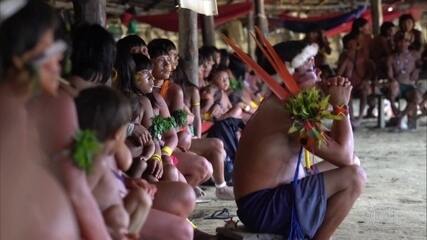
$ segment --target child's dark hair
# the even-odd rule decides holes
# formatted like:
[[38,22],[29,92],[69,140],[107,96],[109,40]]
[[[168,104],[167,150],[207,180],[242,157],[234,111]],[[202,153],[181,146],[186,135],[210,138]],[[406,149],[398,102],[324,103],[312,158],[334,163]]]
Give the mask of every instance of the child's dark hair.
[[82,91],[75,100],[79,121],[79,125],[82,130],[86,130],[86,129],[94,131],[98,139],[103,142],[113,137],[116,132],[123,126],[128,123],[131,115],[131,109],[128,100],[122,94],[111,88],[103,86],[97,86],[99,87],[89,88]]
[[210,74],[209,75],[208,79],[211,84],[214,84],[215,77],[220,73],[222,72],[226,72],[228,75],[229,71],[229,68],[223,66],[219,66],[214,68],[213,68]]
[[0,81],[3,80],[7,70],[13,66],[12,59],[15,56],[20,56],[36,46],[43,34],[45,34],[47,30],[52,29],[54,32],[58,22],[57,16],[54,10],[47,4],[39,0],[33,0],[27,2],[25,6],[13,15],[6,19],[0,19],[1,23],[0,24]]
[[80,77],[88,81],[93,81],[104,85],[111,77],[115,58],[116,58],[116,50],[115,41],[112,35],[105,29],[101,26],[96,24],[84,24],[74,30],[73,45],[73,49],[71,57],[72,63],[72,69],[71,73]]
[[176,50],[176,47],[174,43],[168,39],[158,38],[159,39],[155,39],[149,42],[148,46],[147,46],[149,54],[151,59],[164,55],[168,55],[170,50]]
[[389,21],[385,21],[387,22],[383,22],[380,28],[380,35],[383,36],[387,36],[389,30],[393,28],[394,27],[396,26],[391,22]]
[[361,17],[356,19],[355,19],[352,24],[352,27],[351,32],[355,34],[359,34],[360,32],[360,28],[361,28],[367,24],[368,24],[368,22],[365,18]]
[[205,63],[209,61],[214,59],[215,55],[215,52],[218,50],[214,47],[208,46],[204,46],[198,49],[200,50],[198,51],[199,55],[199,66],[200,66]]
[[342,40],[344,49],[346,49],[349,47],[347,46],[348,44],[351,40],[355,40],[357,38],[357,34],[355,33],[349,32],[351,33],[346,34],[343,38]]

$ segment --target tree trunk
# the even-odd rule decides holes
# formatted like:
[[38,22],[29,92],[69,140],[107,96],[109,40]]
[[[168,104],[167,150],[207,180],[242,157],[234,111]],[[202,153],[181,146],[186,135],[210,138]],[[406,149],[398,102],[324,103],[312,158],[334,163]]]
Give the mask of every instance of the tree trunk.
[[199,85],[198,76],[198,39],[197,35],[198,31],[197,26],[197,13],[190,10],[181,8],[179,11],[179,49],[180,61],[182,61],[184,65],[185,72],[190,82],[198,86]]
[[215,36],[214,17],[212,16],[203,16],[202,28],[203,44],[205,46],[215,46]]
[[95,24],[100,24],[100,25],[105,27],[106,25],[106,0],[73,0],[73,4],[74,8],[76,21],[78,24],[86,22],[86,23]]
[[248,24],[247,28],[248,34],[247,40],[248,38],[248,54],[253,58],[255,58],[255,41],[252,37],[250,33],[253,32],[254,32],[254,12],[252,11],[251,10],[248,16]]

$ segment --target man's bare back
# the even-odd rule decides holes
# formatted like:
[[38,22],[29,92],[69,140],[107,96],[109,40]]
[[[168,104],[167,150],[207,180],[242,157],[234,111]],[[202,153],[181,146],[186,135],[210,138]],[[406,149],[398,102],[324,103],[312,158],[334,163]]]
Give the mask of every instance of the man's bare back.
[[234,186],[236,199],[261,189],[273,188],[281,184],[291,182],[295,171],[296,159],[301,146],[296,139],[292,139],[287,133],[290,125],[289,116],[286,112],[283,103],[276,97],[272,95],[263,102],[258,110],[247,124],[239,143],[234,171]]

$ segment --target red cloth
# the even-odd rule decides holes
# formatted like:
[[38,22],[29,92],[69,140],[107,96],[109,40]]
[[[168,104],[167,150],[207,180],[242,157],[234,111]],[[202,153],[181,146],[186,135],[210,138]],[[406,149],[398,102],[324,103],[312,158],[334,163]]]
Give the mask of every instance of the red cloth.
[[[153,15],[133,16],[129,13],[124,13],[121,18],[122,19],[122,23],[126,25],[133,19],[137,20],[137,21],[149,24],[155,27],[163,29],[169,31],[178,32],[179,30],[178,12],[176,10],[171,12],[163,14]],[[219,16],[215,16],[214,19],[215,26],[218,26],[235,19],[247,15],[251,11],[253,2],[249,1],[239,3],[222,5],[218,7]],[[199,26],[200,29],[200,23]]]

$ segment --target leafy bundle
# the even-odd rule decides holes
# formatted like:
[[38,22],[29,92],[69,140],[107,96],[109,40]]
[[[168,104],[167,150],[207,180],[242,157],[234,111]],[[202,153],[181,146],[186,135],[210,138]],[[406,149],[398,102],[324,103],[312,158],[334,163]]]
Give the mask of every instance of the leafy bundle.
[[178,127],[182,127],[186,125],[187,121],[187,117],[188,115],[186,111],[182,110],[177,110],[172,113],[172,117],[173,117]]
[[87,172],[91,170],[94,158],[100,149],[101,145],[98,140],[94,132],[89,130],[78,131],[75,137],[73,149],[72,154],[73,161],[76,166],[81,169]]
[[153,137],[160,139],[162,134],[172,129],[177,127],[177,124],[174,118],[175,117],[170,117],[166,118],[159,116],[157,116],[153,118],[152,122],[152,126],[150,127],[150,131]]
[[285,107],[287,111],[291,116],[293,120],[289,132],[290,134],[299,133],[300,139],[305,139],[310,138],[315,139],[317,144],[320,145],[325,139],[323,132],[327,129],[322,123],[322,120],[340,120],[342,117],[333,113],[328,110],[329,104],[329,96],[322,96],[319,90],[313,87],[309,89],[300,91],[299,93],[294,96],[290,97],[286,103]]

